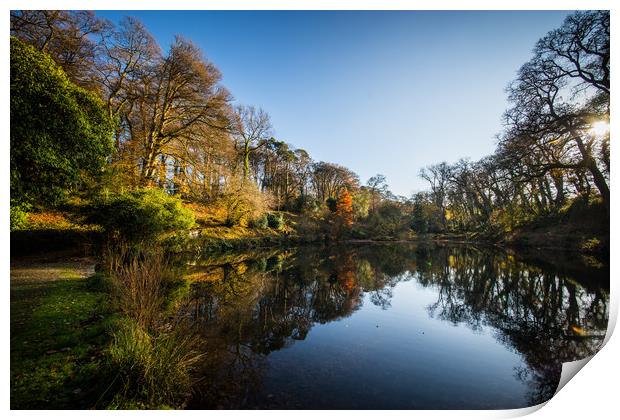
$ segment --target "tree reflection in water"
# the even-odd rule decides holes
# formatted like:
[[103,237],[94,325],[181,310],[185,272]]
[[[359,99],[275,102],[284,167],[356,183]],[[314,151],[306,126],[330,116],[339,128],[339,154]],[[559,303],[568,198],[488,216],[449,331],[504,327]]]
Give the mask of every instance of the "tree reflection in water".
[[[227,256],[221,261],[213,260],[204,265],[195,266],[189,275],[194,281],[189,299],[182,309],[204,336],[207,357],[201,373],[202,381],[192,406],[204,408],[278,407],[278,402],[257,401],[264,371],[268,366],[267,355],[306,338],[313,325],[327,323],[349,316],[361,306],[365,294],[372,304],[386,310],[390,308],[394,288],[399,282],[411,280],[436,292],[437,300],[427,308],[429,316],[455,324],[465,324],[473,330],[492,328],[498,341],[522,356],[528,368],[516,369],[515,376],[530,386],[529,404],[537,404],[550,398],[556,389],[561,371],[561,363],[582,358],[595,353],[602,343],[608,320],[608,290],[608,272],[605,267],[579,268],[581,284],[569,273],[558,274],[554,266],[544,268],[503,252],[461,245],[411,244],[393,244],[378,246],[348,246],[344,248],[301,248],[294,252],[275,252],[260,254]],[[589,273],[588,283],[583,282],[583,272]]]

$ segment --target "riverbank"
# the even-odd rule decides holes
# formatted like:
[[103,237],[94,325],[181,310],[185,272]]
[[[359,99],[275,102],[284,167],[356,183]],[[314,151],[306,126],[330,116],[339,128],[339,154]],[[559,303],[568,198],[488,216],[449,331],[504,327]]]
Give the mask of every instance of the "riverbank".
[[32,409],[93,408],[104,391],[100,374],[103,367],[102,351],[109,341],[107,330],[112,316],[107,301],[107,294],[92,287],[95,262],[92,258],[77,257],[67,253],[47,253],[47,254],[11,260],[10,291],[11,328],[10,344],[11,409]]

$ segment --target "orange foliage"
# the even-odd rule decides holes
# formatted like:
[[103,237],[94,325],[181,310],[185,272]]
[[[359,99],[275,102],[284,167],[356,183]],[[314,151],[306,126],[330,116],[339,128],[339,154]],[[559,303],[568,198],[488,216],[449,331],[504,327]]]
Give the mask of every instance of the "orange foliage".
[[55,211],[42,211],[40,212],[28,213],[26,221],[27,229],[30,230],[70,230],[91,231],[101,229],[96,225],[92,225],[73,222],[63,213]]
[[353,223],[353,202],[352,197],[347,188],[344,188],[339,195],[336,207],[336,216],[340,223],[348,227],[350,227]]
[[30,227],[37,229],[45,229],[64,228],[69,227],[71,223],[68,221],[64,215],[58,213],[48,212],[42,212],[40,213],[29,213],[27,219]]

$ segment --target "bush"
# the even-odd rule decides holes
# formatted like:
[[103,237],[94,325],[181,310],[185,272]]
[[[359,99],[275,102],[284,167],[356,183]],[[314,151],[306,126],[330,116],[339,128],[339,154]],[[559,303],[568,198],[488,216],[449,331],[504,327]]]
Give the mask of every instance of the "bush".
[[161,240],[163,236],[175,233],[187,232],[196,222],[192,211],[183,207],[181,201],[158,189],[144,189],[118,195],[96,206],[92,211],[91,220],[103,226],[109,235],[116,236],[133,243]]
[[29,206],[25,205],[15,205],[11,204],[10,209],[10,231],[20,230],[26,228],[27,224]]
[[269,227],[275,229],[280,229],[284,226],[284,222],[283,215],[280,213],[270,213],[267,215],[268,225]]
[[47,54],[16,38],[10,37],[10,73],[11,77],[10,92],[10,185],[11,197],[22,202],[42,204],[54,204],[81,185],[85,179],[99,175],[113,149],[113,123],[106,112],[104,104],[95,94],[72,83],[61,68]]
[[215,204],[216,207],[222,207],[225,211],[225,222],[226,226],[231,227],[237,225],[245,226],[252,220],[258,217],[268,209],[272,198],[267,194],[260,191],[256,185],[252,182],[244,182],[237,180],[232,180],[226,187],[225,191]]
[[97,292],[103,292],[108,293],[113,292],[113,285],[110,278],[105,274],[100,272],[96,272],[87,279],[87,286],[89,290]]
[[269,222],[268,217],[265,213],[257,218],[253,219],[250,224],[250,227],[254,228],[265,229],[269,226]]

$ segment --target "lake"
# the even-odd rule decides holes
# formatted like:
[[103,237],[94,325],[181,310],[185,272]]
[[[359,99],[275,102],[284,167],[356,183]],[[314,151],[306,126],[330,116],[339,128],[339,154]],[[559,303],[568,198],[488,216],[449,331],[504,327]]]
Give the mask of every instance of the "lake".
[[304,247],[229,254],[193,260],[186,276],[193,281],[190,294],[181,311],[204,340],[204,358],[200,366],[198,389],[188,408],[339,409],[503,409],[527,407],[546,401],[555,393],[561,373],[561,364],[594,354],[601,347],[608,320],[609,267],[592,258],[545,254],[540,251],[528,257],[496,249],[468,245],[428,243],[395,243],[387,245],[348,244],[336,247]]

